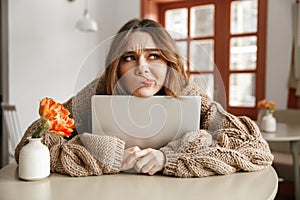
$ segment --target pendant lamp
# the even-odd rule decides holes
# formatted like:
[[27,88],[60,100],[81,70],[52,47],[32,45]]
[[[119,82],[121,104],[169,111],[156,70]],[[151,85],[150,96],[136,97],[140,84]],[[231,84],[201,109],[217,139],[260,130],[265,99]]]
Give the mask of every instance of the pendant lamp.
[[90,17],[88,11],[88,0],[85,0],[85,7],[83,15],[83,17],[79,19],[76,23],[76,28],[81,31],[86,32],[95,32],[99,29],[98,28],[97,22]]

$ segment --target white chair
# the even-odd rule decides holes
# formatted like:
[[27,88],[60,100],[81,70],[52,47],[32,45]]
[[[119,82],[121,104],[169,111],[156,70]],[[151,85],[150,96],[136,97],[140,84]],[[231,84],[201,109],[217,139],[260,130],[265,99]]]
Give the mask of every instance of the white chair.
[[6,132],[6,136],[8,143],[8,162],[10,163],[14,162],[14,153],[16,145],[18,144],[21,139],[22,135],[19,120],[17,113],[16,106],[14,105],[2,104],[3,118],[3,120]]

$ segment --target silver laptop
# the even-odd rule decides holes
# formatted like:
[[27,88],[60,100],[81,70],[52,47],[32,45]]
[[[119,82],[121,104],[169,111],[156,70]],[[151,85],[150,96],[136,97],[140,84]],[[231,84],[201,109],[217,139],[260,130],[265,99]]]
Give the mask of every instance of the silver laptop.
[[92,128],[93,134],[115,136],[126,142],[126,148],[134,146],[138,146],[143,149],[146,148],[159,148],[165,145],[175,139],[182,137],[185,133],[199,129],[200,123],[200,118],[201,100],[199,96],[183,96],[176,98],[164,96],[155,96],[147,98],[141,98],[133,96],[94,95],[91,100],[92,112]]

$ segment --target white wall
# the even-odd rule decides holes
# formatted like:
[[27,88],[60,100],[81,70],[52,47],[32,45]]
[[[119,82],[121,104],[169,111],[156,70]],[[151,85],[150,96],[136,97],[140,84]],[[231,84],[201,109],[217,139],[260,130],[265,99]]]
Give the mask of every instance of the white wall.
[[9,103],[16,104],[19,114],[22,131],[25,131],[28,126],[38,117],[38,105],[40,99],[47,96],[53,98],[59,102],[63,102],[73,95],[75,82],[81,67],[81,64],[88,54],[96,45],[117,32],[121,25],[132,18],[140,17],[140,7],[139,0],[130,0],[130,5],[128,1],[120,0],[89,0],[89,12],[92,17],[97,20],[100,30],[96,33],[84,33],[77,31],[74,27],[77,20],[82,16],[84,7],[84,0],[76,0],[72,2],[65,0],[9,0]]
[[292,40],[292,4],[295,3],[295,0],[268,0],[268,16],[267,39],[267,52],[266,85],[266,99],[271,100],[277,103],[279,109],[283,109],[287,107],[288,83],[288,79],[290,70],[291,62]]

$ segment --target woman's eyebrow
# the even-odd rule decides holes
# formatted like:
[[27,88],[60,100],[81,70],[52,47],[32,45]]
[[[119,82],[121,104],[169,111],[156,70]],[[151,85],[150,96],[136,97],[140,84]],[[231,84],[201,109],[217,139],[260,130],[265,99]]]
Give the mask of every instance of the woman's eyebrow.
[[145,51],[159,51],[159,49],[157,48],[146,48]]
[[143,49],[139,49],[132,51],[134,50],[130,51],[125,51],[123,55],[132,54],[137,54],[137,53],[145,51],[145,52],[158,51],[160,50],[157,48],[141,48]]
[[136,54],[136,51],[125,51],[123,54],[123,55],[132,54]]

